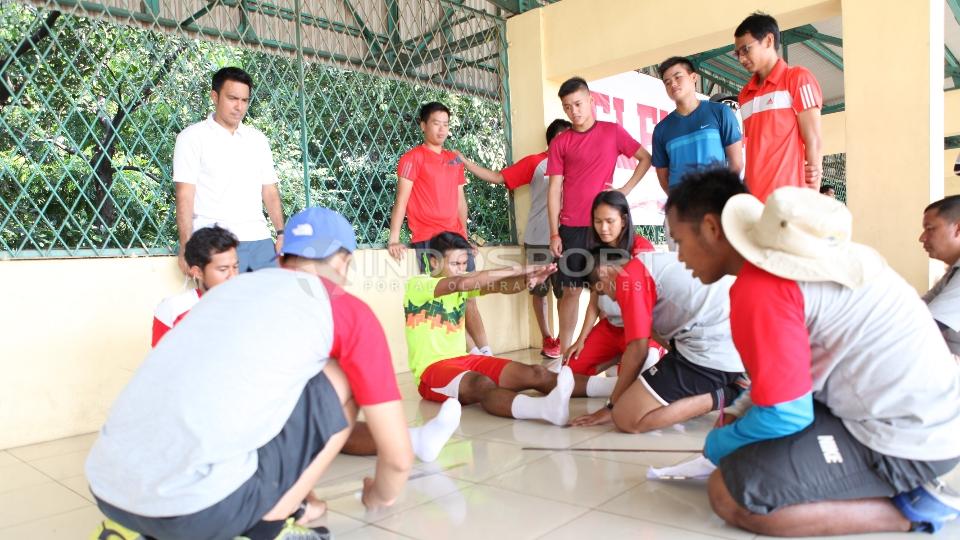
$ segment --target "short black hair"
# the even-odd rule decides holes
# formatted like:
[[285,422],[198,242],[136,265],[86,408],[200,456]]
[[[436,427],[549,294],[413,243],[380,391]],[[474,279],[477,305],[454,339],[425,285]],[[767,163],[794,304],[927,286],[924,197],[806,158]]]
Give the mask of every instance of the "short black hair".
[[696,73],[697,71],[691,61],[685,57],[673,56],[663,61],[657,68],[659,75],[662,78],[667,70],[677,65],[682,65],[690,73]]
[[699,223],[705,215],[712,214],[721,215],[723,208],[728,200],[735,195],[748,192],[738,176],[726,167],[718,166],[695,171],[683,176],[678,186],[671,188],[664,211],[674,210],[681,221],[695,222]]
[[960,195],[952,195],[944,198],[929,205],[925,208],[924,212],[935,210],[939,216],[952,223],[960,221]]
[[763,12],[757,11],[745,18],[736,29],[734,35],[736,37],[741,37],[749,33],[758,41],[764,39],[768,34],[772,34],[774,38],[774,47],[779,49],[780,43],[780,32],[778,24],[775,18]]
[[193,233],[184,248],[184,257],[189,267],[197,266],[202,269],[211,262],[212,256],[237,248],[239,242],[236,236],[228,230],[217,225],[199,229]]
[[428,122],[431,115],[436,112],[445,112],[450,117],[450,111],[448,107],[439,102],[430,102],[421,106],[418,116],[420,122],[424,123]]
[[461,235],[457,233],[446,231],[440,233],[429,240],[428,247],[431,256],[435,257],[439,254],[441,256],[445,255],[448,251],[460,249],[467,250],[471,249],[470,243]]
[[563,119],[555,119],[548,125],[546,132],[546,141],[548,146],[553,139],[553,138],[564,131],[572,128],[572,124],[568,121]]
[[823,183],[818,191],[822,194],[826,194],[828,191],[833,190],[835,191],[835,188],[831,184]]
[[212,90],[219,93],[225,82],[229,80],[241,83],[247,85],[252,93],[254,86],[251,76],[241,68],[231,66],[222,68],[215,73],[212,78]]
[[589,87],[586,81],[582,77],[576,76],[566,80],[562,83],[558,92],[558,97],[562,99],[564,97],[580,90],[585,90],[589,92]]

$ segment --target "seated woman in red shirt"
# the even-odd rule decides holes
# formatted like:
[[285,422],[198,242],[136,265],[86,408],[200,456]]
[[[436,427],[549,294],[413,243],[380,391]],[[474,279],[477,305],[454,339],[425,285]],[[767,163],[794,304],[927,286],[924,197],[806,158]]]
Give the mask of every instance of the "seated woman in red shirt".
[[[592,291],[579,337],[566,352],[565,357],[574,374],[593,375],[617,363],[625,348],[622,316],[617,302],[608,296]],[[616,190],[600,192],[594,199],[591,212],[593,225],[587,245],[590,251],[601,249],[601,256],[608,259],[612,257],[621,258],[628,252],[632,256],[655,249],[645,237],[635,233],[626,196]],[[659,345],[653,344],[651,353],[658,359],[662,349]]]

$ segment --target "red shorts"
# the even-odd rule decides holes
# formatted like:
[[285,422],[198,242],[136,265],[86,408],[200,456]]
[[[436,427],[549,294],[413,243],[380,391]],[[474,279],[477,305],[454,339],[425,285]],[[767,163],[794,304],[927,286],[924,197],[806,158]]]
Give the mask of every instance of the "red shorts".
[[442,388],[446,386],[461,374],[470,371],[480,373],[488,377],[499,385],[500,376],[502,371],[511,361],[506,359],[482,355],[465,355],[436,362],[427,367],[421,375],[418,390],[423,399],[444,403],[450,396],[433,391],[434,388]]
[[[597,374],[597,366],[604,364],[623,354],[626,349],[624,334],[624,329],[611,324],[604,318],[597,323],[588,335],[580,355],[571,359],[568,364],[574,374],[593,375]],[[667,351],[651,338],[648,342],[648,347],[658,349],[662,355]]]
[[603,318],[593,327],[586,340],[583,349],[579,355],[571,359],[568,364],[574,374],[593,375],[597,373],[597,366],[605,363],[623,354],[626,348],[624,341],[624,329],[610,323],[607,319]]

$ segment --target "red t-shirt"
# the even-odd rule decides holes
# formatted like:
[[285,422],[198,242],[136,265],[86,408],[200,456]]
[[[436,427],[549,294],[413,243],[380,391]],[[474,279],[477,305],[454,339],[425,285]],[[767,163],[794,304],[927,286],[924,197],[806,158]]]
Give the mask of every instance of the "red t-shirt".
[[501,173],[504,178],[505,184],[508,189],[513,190],[519,187],[530,183],[539,164],[549,155],[546,151],[541,153],[529,155],[523,158],[512,165],[501,170]]
[[804,186],[805,146],[800,132],[797,114],[811,108],[822,108],[822,93],[818,82],[808,69],[800,66],[788,66],[781,58],[761,85],[755,74],[739,95],[740,111],[744,126],[744,139],[746,151],[745,182],[750,192],[764,203],[771,192],[782,186]]
[[358,405],[363,406],[372,405],[401,399],[391,359],[391,354],[382,327],[370,308],[360,299],[348,293],[332,282],[322,278],[329,295],[334,327],[334,338],[329,357],[336,359],[345,374]]
[[772,275],[746,261],[730,289],[730,321],[733,340],[752,382],[751,397],[754,403],[761,406],[770,406],[794,400],[812,390],[811,365],[811,351],[808,331],[806,327],[803,296],[797,282]]
[[645,252],[650,252],[655,251],[653,244],[647,239],[643,236],[639,234],[635,234],[634,239],[633,245],[631,249],[631,255],[635,256],[640,253]]
[[561,225],[582,227],[592,225],[591,208],[594,198],[612,181],[618,155],[633,157],[642,145],[620,126],[612,122],[598,121],[584,133],[570,129],[556,136],[551,142],[548,154],[547,175],[563,175],[562,204],[559,219]]
[[466,236],[465,228],[460,220],[458,211],[460,186],[466,183],[464,175],[464,164],[454,152],[443,150],[438,154],[430,150],[424,145],[420,145],[405,153],[399,160],[397,172],[399,178],[405,178],[413,182],[413,186],[406,212],[413,243],[429,240],[441,232],[454,232]]
[[624,265],[616,280],[616,300],[620,307],[623,320],[624,334],[624,343],[628,344],[635,340],[652,338],[652,319],[653,309],[657,301],[657,291],[655,282],[644,264],[639,259],[633,259]]

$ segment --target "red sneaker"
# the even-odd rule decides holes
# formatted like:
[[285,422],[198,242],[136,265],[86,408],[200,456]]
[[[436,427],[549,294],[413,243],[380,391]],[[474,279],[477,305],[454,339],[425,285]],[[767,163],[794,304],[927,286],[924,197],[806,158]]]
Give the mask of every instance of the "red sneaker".
[[559,339],[547,337],[543,339],[543,345],[540,354],[547,358],[560,358],[562,355]]

